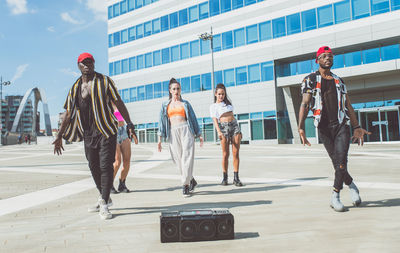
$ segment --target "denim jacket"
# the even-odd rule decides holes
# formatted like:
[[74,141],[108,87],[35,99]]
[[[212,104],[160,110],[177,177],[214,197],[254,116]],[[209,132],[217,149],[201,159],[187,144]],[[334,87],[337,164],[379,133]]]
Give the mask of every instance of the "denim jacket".
[[[169,100],[162,103],[161,111],[160,112],[159,121],[158,136],[164,137],[168,142],[170,135],[170,129],[171,127],[169,119],[167,113],[167,108],[171,100]],[[182,99],[181,101],[183,104],[185,111],[187,121],[189,128],[191,132],[195,137],[196,138],[200,136],[201,132],[200,128],[198,124],[197,118],[194,111],[192,107],[188,101]]]

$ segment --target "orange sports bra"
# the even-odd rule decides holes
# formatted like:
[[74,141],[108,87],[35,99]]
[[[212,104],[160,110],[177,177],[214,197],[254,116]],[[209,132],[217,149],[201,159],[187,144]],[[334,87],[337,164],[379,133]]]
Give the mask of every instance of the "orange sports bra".
[[183,106],[181,107],[174,108],[170,108],[170,107],[168,104],[167,113],[169,118],[173,117],[174,116],[179,116],[186,117],[185,110]]

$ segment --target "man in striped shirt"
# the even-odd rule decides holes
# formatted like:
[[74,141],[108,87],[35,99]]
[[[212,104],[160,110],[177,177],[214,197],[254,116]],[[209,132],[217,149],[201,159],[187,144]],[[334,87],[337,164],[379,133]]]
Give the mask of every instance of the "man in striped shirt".
[[115,160],[117,127],[117,120],[113,113],[112,103],[116,105],[126,122],[128,134],[130,138],[136,138],[133,125],[131,121],[127,110],[119,95],[114,83],[109,77],[101,74],[94,71],[94,59],[92,55],[88,53],[82,53],[78,58],[78,67],[82,74],[74,84],[70,90],[64,105],[66,111],[56,139],[53,143],[54,145],[54,152],[61,156],[63,148],[62,143],[62,138],[71,142],[78,141],[84,141],[85,154],[94,180],[97,188],[100,194],[97,204],[92,208],[87,209],[90,212],[99,212],[101,219],[109,219],[113,216],[107,208],[113,204],[110,198],[110,191],[113,181],[113,164]]
[[343,183],[349,186],[352,201],[354,206],[359,206],[361,202],[359,191],[354,182],[347,169],[347,160],[350,141],[350,123],[353,128],[353,142],[357,142],[363,146],[363,136],[370,133],[360,127],[356,115],[348,97],[346,87],[342,79],[337,76],[330,71],[333,64],[333,55],[331,50],[328,46],[323,46],[318,50],[316,61],[320,66],[318,71],[309,75],[303,80],[301,88],[303,96],[299,112],[299,123],[298,130],[303,145],[311,145],[306,137],[304,123],[310,108],[312,109],[314,118],[314,124],[332,161],[335,171],[335,176],[331,201],[331,206],[335,211],[342,212],[346,210],[340,200],[339,193],[343,187]]

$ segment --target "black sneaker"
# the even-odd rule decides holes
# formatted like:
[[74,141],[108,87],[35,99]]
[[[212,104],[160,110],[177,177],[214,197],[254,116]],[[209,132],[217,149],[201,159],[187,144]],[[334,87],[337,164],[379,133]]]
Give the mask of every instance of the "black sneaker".
[[228,185],[228,180],[227,179],[223,179],[221,183],[221,185],[226,186]]
[[195,179],[193,178],[190,182],[189,188],[189,192],[193,192],[195,188],[197,185],[197,183]]
[[183,188],[183,197],[189,197],[190,195],[189,189],[189,185],[184,185]]
[[123,181],[120,180],[119,186],[118,187],[118,191],[124,193],[128,193],[131,191],[126,187],[125,182],[125,180]]
[[243,186],[242,181],[241,183],[240,179],[235,180],[234,178],[233,184],[238,187],[239,187]]
[[118,192],[113,185],[110,191],[111,194],[118,194]]

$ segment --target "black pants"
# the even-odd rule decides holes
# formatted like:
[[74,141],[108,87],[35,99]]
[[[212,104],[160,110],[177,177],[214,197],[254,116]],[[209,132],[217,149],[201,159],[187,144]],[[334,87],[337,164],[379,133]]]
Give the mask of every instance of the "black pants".
[[109,198],[110,194],[110,190],[112,186],[113,182],[113,164],[115,160],[116,146],[116,135],[107,138],[101,135],[98,140],[96,145],[90,145],[90,143],[85,140],[85,153],[93,179],[94,179],[96,186],[100,193],[103,199],[107,202]]
[[319,127],[319,134],[328,153],[332,161],[335,171],[334,188],[339,191],[343,188],[343,182],[347,185],[351,184],[353,180],[348,172],[347,167],[347,161],[348,153],[350,142],[350,131],[349,126],[345,124],[334,123],[327,126]]

